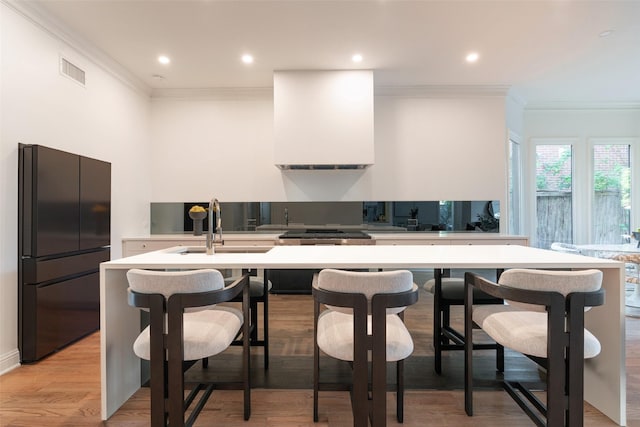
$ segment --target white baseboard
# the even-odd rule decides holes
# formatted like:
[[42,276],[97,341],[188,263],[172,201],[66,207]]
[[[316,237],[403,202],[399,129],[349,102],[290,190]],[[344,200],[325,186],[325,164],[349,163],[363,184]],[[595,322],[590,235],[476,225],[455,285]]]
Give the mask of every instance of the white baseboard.
[[13,350],[4,354],[0,355],[0,376],[20,366],[20,358],[19,351],[17,348]]

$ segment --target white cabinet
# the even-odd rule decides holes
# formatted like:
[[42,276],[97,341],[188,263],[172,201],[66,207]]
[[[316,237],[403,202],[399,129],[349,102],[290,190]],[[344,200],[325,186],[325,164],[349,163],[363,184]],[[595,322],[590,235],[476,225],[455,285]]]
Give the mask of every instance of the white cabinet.
[[450,240],[437,238],[433,239],[403,239],[399,238],[389,239],[380,239],[376,238],[376,245],[402,245],[406,246],[411,245],[451,245]]
[[[204,246],[206,242],[205,236],[189,236],[179,235],[175,236],[167,235],[156,235],[145,238],[126,238],[122,240],[123,250],[123,257],[126,257],[177,246]],[[223,236],[224,242],[224,246],[228,248],[250,248],[254,247],[267,248],[274,246],[276,238],[276,235],[270,235],[257,236],[242,234],[228,234]]]
[[153,251],[164,249],[175,246],[201,246],[205,244],[205,240],[162,240],[146,238],[140,239],[123,239],[123,257],[131,256]]
[[454,239],[450,240],[450,245],[517,245],[528,246],[528,238],[524,237],[509,236],[505,236],[501,238],[481,239]]
[[497,234],[493,235],[474,233],[460,233],[430,236],[411,233],[401,234],[386,234],[380,233],[375,235],[376,244],[379,245],[517,245],[528,246],[529,242],[527,236],[501,235]]

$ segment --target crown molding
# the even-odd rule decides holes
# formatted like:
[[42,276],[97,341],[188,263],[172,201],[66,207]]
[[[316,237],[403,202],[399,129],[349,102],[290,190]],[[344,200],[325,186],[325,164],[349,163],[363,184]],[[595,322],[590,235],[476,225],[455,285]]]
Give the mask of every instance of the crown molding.
[[162,99],[187,100],[199,99],[206,100],[247,100],[270,99],[273,97],[273,87],[221,87],[219,88],[192,88],[186,89],[172,88],[160,89],[156,88],[151,90],[151,100],[157,100]]
[[446,97],[506,97],[510,87],[502,85],[416,85],[414,86],[377,86],[374,88],[375,96],[397,97],[420,98],[427,97],[431,98]]
[[51,15],[39,5],[29,1],[13,0],[0,0],[0,2],[54,38],[64,43],[85,57],[97,66],[127,86],[133,89],[146,97],[150,96],[151,88],[125,68],[105,53],[69,27]]
[[[429,85],[427,86],[375,86],[374,91],[374,96],[412,98],[493,97],[507,97],[509,86],[461,85]],[[262,99],[273,96],[273,87],[231,87],[227,88],[198,88],[182,89],[178,88],[152,89],[151,94],[151,99],[197,99],[236,100]]]
[[507,98],[517,106],[522,109],[524,110],[526,107],[528,103],[527,99],[520,94],[516,89],[512,88],[510,88],[509,92],[508,90]]
[[518,132],[516,132],[511,129],[507,129],[508,136],[509,140],[513,141],[518,144],[521,144],[523,140],[522,135]]

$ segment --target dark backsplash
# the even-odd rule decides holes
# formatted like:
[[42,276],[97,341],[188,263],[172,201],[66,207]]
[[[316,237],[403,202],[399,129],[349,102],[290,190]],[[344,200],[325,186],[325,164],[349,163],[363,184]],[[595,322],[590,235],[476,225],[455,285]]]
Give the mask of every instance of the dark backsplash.
[[[491,232],[499,232],[499,224],[500,210],[498,201],[363,201],[361,202],[233,202],[227,203],[221,202],[222,224],[224,232],[271,232],[289,229],[323,226],[381,231],[467,231],[471,230]],[[208,208],[208,202],[177,203],[151,203],[151,234],[166,234],[187,233],[193,231],[193,223],[187,213],[194,204]],[[203,228],[207,229],[207,219]]]

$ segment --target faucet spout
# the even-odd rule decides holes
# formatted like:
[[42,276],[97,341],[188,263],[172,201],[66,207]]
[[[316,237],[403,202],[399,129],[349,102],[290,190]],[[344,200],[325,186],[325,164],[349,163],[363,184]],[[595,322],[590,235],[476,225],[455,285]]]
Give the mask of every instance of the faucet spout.
[[216,231],[218,232],[219,236],[219,242],[222,246],[223,242],[222,231],[221,212],[221,208],[218,199],[214,199],[214,209],[216,212]]
[[[208,208],[208,229],[206,237],[206,251],[207,255],[213,255],[214,251],[215,236],[214,235],[216,230],[219,234],[219,240],[221,245],[223,242],[222,234],[221,215],[221,211],[219,202],[217,198],[213,198],[210,202]],[[214,225],[213,221],[214,213],[216,216],[216,226],[214,231]]]

